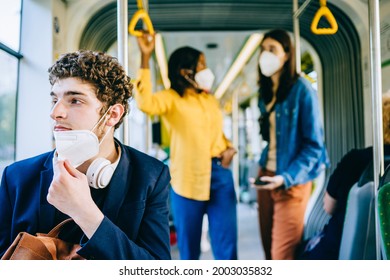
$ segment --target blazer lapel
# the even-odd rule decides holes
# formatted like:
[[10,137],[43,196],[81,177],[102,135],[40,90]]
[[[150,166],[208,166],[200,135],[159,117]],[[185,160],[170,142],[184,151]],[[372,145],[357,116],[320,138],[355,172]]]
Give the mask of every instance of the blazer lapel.
[[[103,208],[103,212],[111,221],[115,222],[117,218],[121,205],[122,205],[130,186],[132,173],[132,169],[129,152],[123,145],[116,141],[120,145],[121,151],[121,158],[112,178],[109,187]],[[47,202],[47,195],[53,176],[53,166],[52,161],[53,153],[50,153],[44,165],[46,169],[41,172],[40,193],[39,225],[39,232],[49,232],[54,226],[55,212],[56,208]]]
[[48,190],[52,181],[53,175],[53,168],[52,161],[53,153],[50,153],[44,165],[46,169],[41,172],[40,191],[40,196],[39,223],[38,227],[40,232],[44,232],[45,233],[50,231],[54,227],[55,207],[48,203],[47,198]]
[[103,208],[103,214],[107,216],[111,221],[115,222],[119,213],[120,207],[123,203],[127,193],[130,187],[131,178],[132,174],[132,169],[129,152],[122,144],[116,141],[119,145],[121,149],[121,158],[108,187],[109,187]]

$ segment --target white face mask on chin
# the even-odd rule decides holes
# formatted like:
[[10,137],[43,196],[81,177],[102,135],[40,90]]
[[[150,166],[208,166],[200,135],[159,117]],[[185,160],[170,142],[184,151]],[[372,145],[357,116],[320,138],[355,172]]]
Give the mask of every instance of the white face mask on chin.
[[260,70],[263,75],[267,77],[270,77],[278,71],[281,67],[281,62],[278,56],[268,51],[263,51],[260,56],[259,61]]
[[82,164],[86,161],[92,158],[98,154],[100,145],[108,134],[111,128],[107,130],[100,143],[96,135],[92,132],[103,119],[111,107],[110,107],[91,130],[78,130],[56,131],[53,132],[55,140],[56,148],[56,152],[59,160],[68,160],[72,166],[76,168]]
[[203,90],[208,92],[211,90],[215,77],[212,71],[208,68],[205,69],[200,71],[196,73],[194,78],[196,83],[197,83],[198,87],[199,88]]

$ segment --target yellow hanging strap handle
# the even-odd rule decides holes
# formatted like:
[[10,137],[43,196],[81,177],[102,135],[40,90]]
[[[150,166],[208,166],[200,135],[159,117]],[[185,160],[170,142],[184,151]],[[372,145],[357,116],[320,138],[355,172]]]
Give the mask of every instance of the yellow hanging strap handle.
[[[314,34],[323,35],[329,35],[334,34],[336,33],[338,29],[338,25],[333,15],[329,9],[326,5],[326,0],[320,0],[320,7],[318,11],[316,13],[313,19],[311,26],[311,30]],[[320,20],[323,16],[327,19],[330,25],[330,28],[318,28],[318,24]]]
[[135,30],[135,27],[138,21],[141,19],[143,20],[146,26],[149,33],[153,35],[154,33],[154,29],[150,18],[148,14],[143,8],[142,0],[137,0],[138,11],[134,14],[130,22],[128,29],[129,33],[134,36],[138,37],[142,36],[143,32],[141,31]]

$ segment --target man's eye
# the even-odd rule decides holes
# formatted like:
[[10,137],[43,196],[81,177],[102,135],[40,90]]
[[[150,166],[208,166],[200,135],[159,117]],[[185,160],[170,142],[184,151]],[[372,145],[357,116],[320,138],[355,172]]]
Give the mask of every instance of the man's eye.
[[81,103],[80,100],[76,99],[72,99],[71,102],[73,104],[80,104]]
[[52,105],[55,105],[57,102],[56,98],[55,100],[54,98],[51,102]]

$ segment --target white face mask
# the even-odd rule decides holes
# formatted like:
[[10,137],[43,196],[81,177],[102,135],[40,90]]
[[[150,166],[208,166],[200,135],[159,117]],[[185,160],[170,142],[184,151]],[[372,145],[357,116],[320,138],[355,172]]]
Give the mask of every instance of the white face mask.
[[199,88],[205,91],[210,91],[214,81],[215,77],[212,71],[208,68],[205,69],[200,71],[196,73],[194,78],[196,83],[197,83],[198,87]]
[[264,76],[269,77],[276,73],[281,67],[281,62],[278,56],[268,51],[263,51],[260,56],[259,60],[259,64],[261,72]]
[[111,128],[107,130],[100,143],[96,135],[92,132],[106,115],[110,108],[109,108],[92,129],[91,131],[87,130],[79,130],[57,131],[53,132],[55,140],[56,148],[56,152],[59,160],[68,160],[72,166],[76,168],[86,161],[92,158],[98,154],[100,145],[108,134]]

